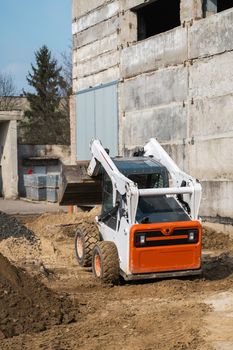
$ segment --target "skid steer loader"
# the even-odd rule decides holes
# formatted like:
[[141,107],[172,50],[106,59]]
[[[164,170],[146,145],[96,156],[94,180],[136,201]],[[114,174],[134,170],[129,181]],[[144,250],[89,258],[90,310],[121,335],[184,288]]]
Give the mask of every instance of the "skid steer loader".
[[179,169],[172,159],[155,139],[151,139],[137,157],[127,158],[116,157],[112,159],[103,147],[98,139],[91,142],[91,148],[92,158],[86,171],[91,179],[102,177],[102,212],[96,219],[96,223],[83,224],[78,228],[75,238],[75,251],[79,265],[92,267],[94,275],[105,282],[116,283],[121,275],[125,280],[132,280],[181,276],[201,274],[201,249],[202,229],[198,217],[201,195],[201,186],[199,182]]

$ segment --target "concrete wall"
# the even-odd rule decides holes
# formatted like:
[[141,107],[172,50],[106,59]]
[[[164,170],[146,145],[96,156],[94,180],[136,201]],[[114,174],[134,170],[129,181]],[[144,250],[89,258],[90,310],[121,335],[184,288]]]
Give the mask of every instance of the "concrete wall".
[[[150,137],[157,137],[181,168],[200,179],[203,185],[203,197],[201,215],[209,217],[219,217],[219,220],[233,221],[233,201],[231,197],[233,190],[233,69],[233,8],[202,19],[202,0],[181,0],[180,7],[181,26],[139,42],[137,42],[137,17],[129,8],[143,4],[143,0],[93,1],[88,8],[84,0],[73,0],[74,6],[73,35],[74,41],[74,93],[83,89],[113,80],[119,79],[118,93],[119,97],[119,153],[128,154],[138,146],[142,146]],[[75,113],[73,113],[73,126],[75,123]],[[72,141],[75,145],[75,134]]]
[[119,38],[119,5],[118,1],[91,1],[90,2],[78,1],[74,2],[73,13],[73,21],[72,25],[73,39],[73,77],[74,83],[73,87],[74,93],[81,90],[104,83],[110,82],[118,79],[120,75],[119,70],[120,53],[118,47],[120,43]]
[[61,163],[65,165],[69,165],[70,163],[70,147],[66,145],[18,145],[18,152],[19,158],[40,157],[47,157],[47,158],[51,157],[55,157],[59,159]]

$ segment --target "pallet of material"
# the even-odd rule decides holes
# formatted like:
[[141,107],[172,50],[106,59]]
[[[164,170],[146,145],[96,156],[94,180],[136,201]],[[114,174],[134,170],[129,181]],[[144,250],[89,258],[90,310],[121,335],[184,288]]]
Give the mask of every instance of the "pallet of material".
[[46,184],[47,178],[45,174],[29,174],[31,175],[25,174],[24,177],[24,183],[25,187],[30,187],[41,188],[45,188],[46,186]]
[[46,188],[38,188],[29,186],[24,188],[26,188],[26,198],[35,201],[46,201]]
[[87,175],[87,169],[89,162],[84,160],[83,162],[79,162],[75,165],[67,166],[63,166],[62,171],[61,182],[58,195],[58,200],[60,205],[67,205],[90,206],[94,205],[101,204],[102,200],[102,196],[101,177],[97,177],[93,178]]
[[57,195],[58,190],[55,188],[48,188],[47,186],[46,191],[46,198],[48,202],[50,202],[54,203],[58,201],[58,193]]

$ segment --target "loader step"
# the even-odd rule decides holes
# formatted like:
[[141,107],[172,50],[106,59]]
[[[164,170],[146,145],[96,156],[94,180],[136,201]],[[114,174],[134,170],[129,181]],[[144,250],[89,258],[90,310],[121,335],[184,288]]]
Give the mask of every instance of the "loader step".
[[102,198],[101,177],[97,177],[93,178],[87,175],[87,168],[89,164],[89,161],[76,162],[78,163],[75,165],[63,166],[62,171],[62,179],[59,191],[58,198],[60,205],[67,205],[90,206],[94,205],[101,204]]
[[202,269],[200,268],[201,269],[193,270],[174,271],[168,272],[149,273],[145,274],[134,274],[126,275],[122,270],[120,273],[122,276],[126,281],[141,280],[157,279],[170,278],[175,278],[193,276],[201,276],[202,274]]
[[164,272],[149,273],[145,273],[137,274],[127,275],[122,271],[120,271],[121,276],[126,280],[124,281],[130,281],[147,280],[151,279],[170,278],[175,278],[193,276],[201,276],[202,274],[202,270],[201,268],[197,270],[172,271]]

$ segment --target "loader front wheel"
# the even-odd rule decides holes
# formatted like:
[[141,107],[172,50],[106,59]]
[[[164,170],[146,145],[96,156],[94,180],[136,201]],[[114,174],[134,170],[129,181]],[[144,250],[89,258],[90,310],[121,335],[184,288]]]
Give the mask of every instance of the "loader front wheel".
[[92,270],[94,275],[101,280],[106,283],[110,283],[117,284],[119,279],[119,261],[118,252],[116,246],[113,242],[105,241],[101,241],[96,244],[93,250],[92,259]]
[[82,223],[78,228],[75,235],[74,247],[75,249],[75,255],[80,266],[85,267],[91,267],[92,257],[92,251],[95,245],[99,240],[99,233],[98,229],[94,223]]

